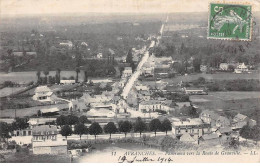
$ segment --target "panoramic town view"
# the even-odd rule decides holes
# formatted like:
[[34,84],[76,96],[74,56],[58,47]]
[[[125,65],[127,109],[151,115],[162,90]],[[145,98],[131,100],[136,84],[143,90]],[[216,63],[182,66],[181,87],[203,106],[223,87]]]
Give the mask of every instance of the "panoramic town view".
[[[20,163],[37,162],[42,163],[49,162],[64,163],[75,162],[131,162],[132,156],[128,159],[125,152],[144,152],[148,155],[159,154],[172,154],[172,158],[165,158],[155,161],[151,158],[150,162],[167,162],[174,161],[174,157],[186,152],[200,152],[206,156],[210,156],[212,151],[218,149],[221,155],[234,155],[241,152],[247,152],[259,163],[260,129],[260,49],[260,12],[254,12],[254,26],[252,32],[252,41],[247,42],[207,39],[208,17],[207,11],[203,12],[135,13],[122,13],[105,14],[90,13],[86,14],[2,17],[0,25],[0,113],[0,162],[11,162]],[[100,161],[100,157],[105,155],[109,156],[104,161]],[[136,162],[150,161],[143,159],[135,159]]]

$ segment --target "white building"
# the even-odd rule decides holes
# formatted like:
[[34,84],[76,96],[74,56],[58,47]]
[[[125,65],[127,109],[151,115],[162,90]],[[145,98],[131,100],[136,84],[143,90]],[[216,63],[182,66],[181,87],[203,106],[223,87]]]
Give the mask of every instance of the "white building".
[[70,41],[65,41],[67,42],[62,42],[61,41],[60,46],[64,46],[70,48],[68,49],[72,49],[73,45],[74,44]]
[[165,100],[161,101],[155,100],[150,100],[148,101],[144,101],[140,103],[139,104],[139,111],[142,112],[156,112],[154,111],[159,110],[166,111],[168,113],[172,111],[175,111],[175,107],[172,102],[171,100]]
[[75,80],[60,80],[60,84],[75,84],[76,83]]
[[35,95],[33,96],[33,100],[37,100],[43,102],[48,102],[48,101],[52,102],[56,100],[57,98],[57,97],[52,91],[49,87],[45,86],[40,86],[36,88],[35,91]]
[[131,76],[132,74],[132,68],[130,67],[125,67],[125,68],[122,74],[122,78],[126,78]]
[[229,64],[227,63],[221,63],[219,66],[220,70],[224,70],[224,71],[228,70],[228,68]]
[[248,67],[243,63],[239,63],[241,64],[238,64],[234,71],[235,73],[239,73],[248,72]]

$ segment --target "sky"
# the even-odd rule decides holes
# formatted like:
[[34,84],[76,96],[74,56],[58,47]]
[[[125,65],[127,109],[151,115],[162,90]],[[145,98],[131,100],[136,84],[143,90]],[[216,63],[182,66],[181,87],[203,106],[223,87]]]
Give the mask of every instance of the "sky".
[[[55,14],[74,13],[87,13],[91,12],[100,13],[144,13],[181,12],[204,12],[208,11],[208,3],[212,0],[0,0],[0,11],[2,16],[9,15],[7,16],[28,15]],[[249,2],[254,5],[254,11],[260,11],[260,0],[238,0],[244,2]],[[233,0],[224,0],[228,2]]]

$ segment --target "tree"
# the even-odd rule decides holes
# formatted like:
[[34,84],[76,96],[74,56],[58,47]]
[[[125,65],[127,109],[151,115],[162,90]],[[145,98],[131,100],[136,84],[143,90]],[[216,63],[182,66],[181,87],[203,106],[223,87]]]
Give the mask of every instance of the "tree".
[[12,124],[12,128],[15,130],[20,130],[25,129],[29,127],[29,125],[28,120],[30,119],[24,118],[16,118],[14,122]]
[[166,118],[167,119],[164,119],[161,126],[161,130],[166,132],[166,134],[167,136],[167,132],[172,130],[172,125],[170,121]]
[[121,121],[117,124],[119,124],[119,131],[124,133],[125,135],[126,138],[127,133],[131,131],[132,127],[132,123],[128,121]]
[[59,85],[60,81],[60,76],[61,70],[62,69],[58,68],[56,70],[56,83],[58,83]]
[[46,70],[42,73],[44,73],[45,77],[44,83],[47,84],[47,77],[49,74],[49,70]]
[[67,124],[67,117],[63,115],[62,115],[58,117],[57,117],[56,121],[57,125],[62,126]]
[[37,71],[36,76],[37,74],[37,81],[39,84],[40,81],[41,71]]
[[130,48],[127,55],[126,59],[126,63],[130,63],[130,65],[133,61],[132,48]]
[[80,124],[76,124],[74,129],[74,133],[80,136],[80,140],[81,140],[81,136],[84,134],[86,134],[88,129],[87,128],[83,123],[78,123]]
[[145,125],[145,121],[144,123],[140,117],[138,117],[134,125],[134,130],[135,132],[139,132],[140,134],[140,138],[142,133],[142,132],[146,130],[147,128],[146,123]]
[[10,124],[9,126],[6,122],[0,122],[0,137],[4,139],[12,138],[11,137],[9,133],[11,130]]
[[149,126],[151,131],[154,131],[156,137],[156,133],[159,129],[160,131],[161,125],[161,123],[159,119],[154,119],[150,121]]
[[95,136],[95,140],[96,140],[96,136],[102,133],[103,131],[99,124],[100,123],[94,122],[94,124],[93,122],[89,128],[89,133],[90,135],[94,135]]
[[66,137],[67,140],[67,136],[69,136],[73,133],[71,127],[68,125],[66,125],[62,127],[61,130],[61,135]]
[[84,82],[88,82],[88,73],[86,69],[84,72]]
[[240,136],[246,139],[246,142],[248,138],[249,140],[251,137],[250,133],[251,134],[250,130],[252,129],[247,125],[243,126],[239,132]]
[[200,72],[201,59],[199,58],[195,58],[193,61],[193,67],[195,72]]
[[79,117],[79,123],[85,124],[86,123],[91,123],[90,119],[89,121],[87,117],[88,116],[83,115]]
[[68,115],[66,120],[66,124],[70,125],[74,125],[78,123],[79,122],[79,118],[76,116],[72,115]]
[[114,123],[115,122],[110,122],[104,126],[104,131],[105,133],[109,133],[110,135],[110,140],[111,138],[111,134],[117,132],[117,129]]
[[78,75],[80,71],[81,70],[77,67],[75,71],[76,71],[76,83],[78,83]]
[[260,126],[256,125],[254,127],[253,125],[251,132],[252,130],[252,134],[250,134],[252,139],[256,141],[256,145],[258,140],[259,142],[260,138]]

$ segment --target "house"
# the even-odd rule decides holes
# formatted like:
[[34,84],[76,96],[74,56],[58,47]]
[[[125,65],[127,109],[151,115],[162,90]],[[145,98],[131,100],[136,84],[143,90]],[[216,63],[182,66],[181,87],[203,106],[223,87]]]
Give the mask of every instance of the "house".
[[138,82],[135,86],[136,90],[139,91],[149,91],[149,87],[145,85],[143,85],[139,83]]
[[232,125],[232,129],[240,129],[244,126],[248,124],[251,128],[252,126],[256,125],[256,121],[252,119],[251,119],[244,115],[239,113],[240,114],[238,114],[233,118]]
[[220,63],[219,68],[220,70],[227,71],[228,69],[229,64],[227,63]]
[[219,116],[217,120],[216,121],[216,127],[221,127],[222,128],[227,127],[231,125],[231,123],[229,119],[223,116]]
[[67,154],[67,140],[59,139],[58,140],[57,133],[58,135],[57,126],[43,125],[41,126],[35,126],[32,130],[32,136],[33,136],[32,140],[32,144],[33,154]]
[[74,79],[72,80],[60,80],[60,84],[75,84],[76,82]]
[[237,65],[234,71],[235,73],[239,73],[248,72],[248,67],[243,63],[241,63]]
[[220,128],[216,131],[218,131],[222,134],[220,135],[230,135],[232,131],[232,128],[230,127],[223,127],[225,128]]
[[73,45],[74,44],[70,41],[66,41],[62,42],[58,45],[65,47],[68,47],[66,48],[72,49]]
[[210,124],[205,123],[204,124],[202,120],[198,118],[195,118],[191,119],[189,118],[185,120],[184,121],[179,119],[172,122],[172,131],[176,136],[180,136],[186,133],[190,134],[194,136],[195,135],[200,137],[201,136],[207,133],[209,133],[211,132],[211,128]]
[[148,62],[144,63],[144,64],[142,68],[142,74],[147,76],[152,75],[154,75],[154,69],[150,63]]
[[132,68],[130,67],[125,67],[123,72],[122,73],[122,78],[126,78],[131,76],[132,74]]
[[98,53],[96,56],[97,59],[99,59],[103,58],[103,54],[102,53]]
[[35,100],[42,102],[48,102],[48,101],[52,102],[56,100],[57,98],[57,97],[52,91],[49,87],[45,86],[40,86],[36,88],[35,91],[35,95],[32,97],[34,101]]
[[213,111],[203,110],[205,111],[202,111],[200,115],[200,119],[205,123],[211,124],[212,127],[227,127],[231,125],[230,120],[227,118],[223,116],[218,115],[218,114]]

